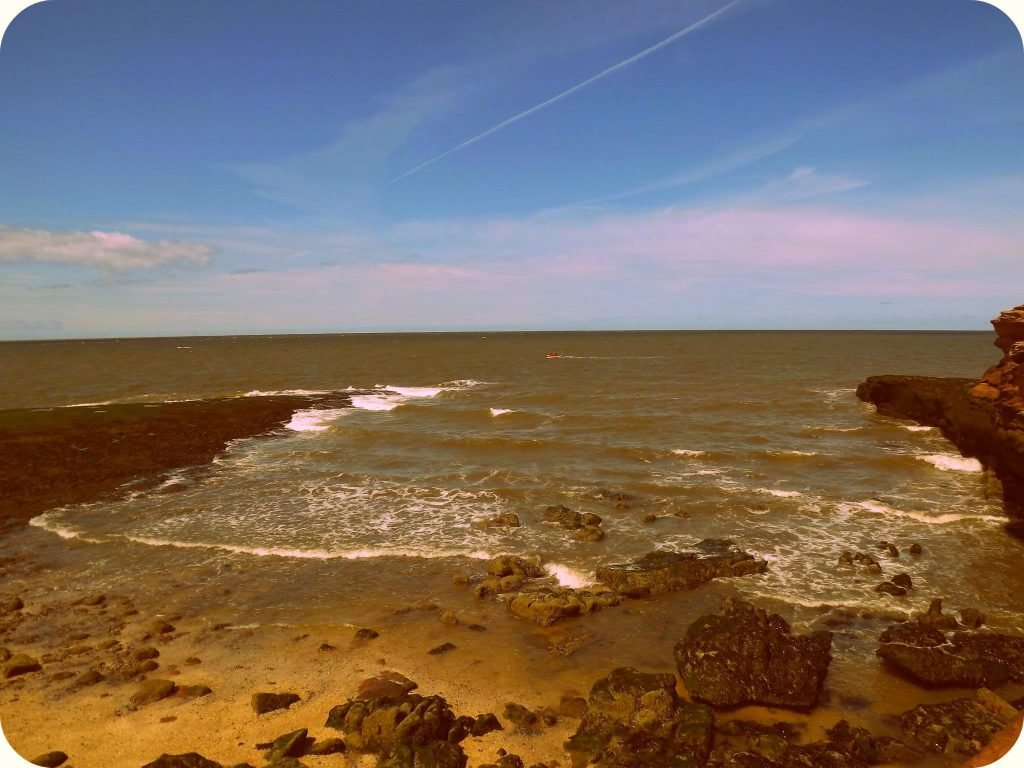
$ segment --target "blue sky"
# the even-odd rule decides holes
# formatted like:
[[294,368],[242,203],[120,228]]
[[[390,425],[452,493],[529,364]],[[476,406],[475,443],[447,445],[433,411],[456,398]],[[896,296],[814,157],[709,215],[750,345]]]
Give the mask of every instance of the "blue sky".
[[971,0],[861,0],[851,3],[788,0],[397,2],[187,2],[50,0],[28,8],[8,27],[0,47],[0,338],[254,332],[589,328],[981,328],[1000,310],[1024,300],[1024,48],[1013,22],[992,6]]

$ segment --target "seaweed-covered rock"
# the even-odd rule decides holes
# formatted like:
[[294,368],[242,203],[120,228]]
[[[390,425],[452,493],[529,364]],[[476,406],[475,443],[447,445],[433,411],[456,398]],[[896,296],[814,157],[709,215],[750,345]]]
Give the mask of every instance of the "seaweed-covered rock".
[[674,647],[677,667],[690,695],[715,706],[729,707],[752,703],[801,708],[816,706],[831,657],[832,632],[822,631],[807,635],[792,635],[788,624],[779,615],[769,614],[743,601],[729,599],[723,613],[702,616],[690,625],[683,640]]
[[548,626],[562,619],[580,615],[618,604],[620,599],[616,593],[595,593],[563,587],[547,587],[520,593],[508,600],[508,608],[514,615],[534,622],[543,626]]
[[597,571],[597,579],[628,596],[635,596],[693,589],[715,578],[739,576],[761,573],[767,570],[767,562],[740,550],[732,541],[720,539],[707,539],[696,544],[694,550],[683,552],[653,551],[632,562],[601,567]]
[[[990,687],[1010,682],[1024,682],[1024,638],[988,632],[953,632],[948,639],[938,630],[917,625],[916,630],[909,627],[900,633],[883,634],[882,642],[876,653],[896,672],[928,687]],[[939,635],[943,642],[936,642],[935,635]],[[912,627],[916,622],[906,622]]]
[[920,705],[900,715],[900,725],[905,734],[928,750],[937,753],[955,753],[973,756],[1003,727],[1005,721],[976,699],[960,698],[951,701],[928,705]]
[[760,760],[766,765],[773,765],[779,762],[790,745],[796,741],[798,734],[797,728],[787,723],[764,724],[745,720],[716,721],[713,752],[709,764],[718,765],[754,765]]
[[675,692],[675,677],[670,674],[647,674],[628,668],[619,668],[593,685],[588,701],[588,710],[576,732],[565,744],[575,763],[610,768],[693,768],[704,765],[711,749],[713,720],[712,712],[706,705],[679,700]]

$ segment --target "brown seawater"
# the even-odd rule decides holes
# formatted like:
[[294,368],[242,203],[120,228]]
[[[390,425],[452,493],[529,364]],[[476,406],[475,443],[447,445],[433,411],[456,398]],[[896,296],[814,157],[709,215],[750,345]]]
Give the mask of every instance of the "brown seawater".
[[[487,657],[495,676],[529,677],[539,690],[557,681],[582,688],[617,665],[670,670],[672,646],[698,614],[719,608],[724,596],[736,594],[781,613],[801,632],[839,614],[827,712],[850,714],[878,730],[892,730],[884,715],[958,693],[925,691],[885,673],[873,653],[886,616],[906,616],[942,596],[947,609],[980,607],[994,630],[1024,632],[1024,577],[1018,568],[1024,546],[1003,531],[1001,505],[987,495],[983,474],[934,431],[880,416],[854,396],[855,385],[873,373],[976,376],[999,356],[986,332],[595,332],[323,335],[0,343],[0,408],[104,408],[104,404],[353,389],[353,408],[299,413],[275,436],[238,441],[212,464],[170,474],[160,487],[114,501],[52,510],[1,543],[8,550],[31,549],[55,564],[59,589],[141,591],[180,609],[259,624],[388,626],[396,608],[428,599],[487,622],[490,643],[509,649],[510,657]],[[482,570],[480,559],[505,552],[539,556],[559,582],[574,586],[589,583],[596,567],[659,549],[682,549],[706,537],[725,537],[771,562],[767,574],[711,584],[695,592],[634,602],[543,631],[507,616],[499,603],[479,602],[450,582],[454,572]],[[835,568],[843,549],[870,551],[891,574],[910,573],[916,588],[904,599],[874,592],[879,577]],[[602,516],[606,539],[585,544],[540,517],[550,503]],[[516,512],[524,524],[518,529],[483,529],[473,522],[501,512]],[[874,547],[879,540],[893,541],[903,553],[894,561]],[[619,509],[604,491],[631,497]],[[912,541],[924,546],[921,558],[905,553]]]

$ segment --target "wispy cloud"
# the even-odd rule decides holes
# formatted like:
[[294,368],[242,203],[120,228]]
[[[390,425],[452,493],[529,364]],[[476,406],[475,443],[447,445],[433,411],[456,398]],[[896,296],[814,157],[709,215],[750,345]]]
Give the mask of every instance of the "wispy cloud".
[[506,119],[486,130],[419,164],[389,181],[389,185],[416,173],[463,149],[472,145],[491,135],[572,95],[590,86],[606,77],[631,65],[674,43],[707,24],[731,9],[743,0],[732,0],[728,4],[656,43],[631,56],[612,65],[598,73],[523,111]]
[[176,241],[145,241],[128,234],[112,231],[70,232],[13,228],[0,224],[0,262],[42,262],[78,265],[106,271],[118,271],[144,269],[171,264],[202,265],[209,263],[215,251],[209,245]]

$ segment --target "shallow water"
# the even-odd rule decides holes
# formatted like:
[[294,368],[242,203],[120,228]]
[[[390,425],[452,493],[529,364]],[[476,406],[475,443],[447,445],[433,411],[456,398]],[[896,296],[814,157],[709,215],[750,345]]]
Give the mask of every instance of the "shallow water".
[[[989,496],[977,462],[963,459],[937,432],[879,416],[853,396],[857,383],[879,372],[972,377],[999,358],[988,333],[648,332],[547,334],[448,334],[201,338],[0,344],[0,407],[101,407],[109,401],[154,401],[354,388],[353,409],[299,412],[276,437],[238,441],[212,465],[172,474],[159,489],[120,501],[53,510],[11,538],[10,545],[46,549],[60,562],[68,585],[120,588],[143,584],[193,610],[243,614],[260,623],[352,623],[387,619],[394,607],[425,598],[492,613],[449,582],[454,572],[483,568],[477,559],[505,552],[539,555],[563,584],[587,583],[597,566],[658,549],[682,549],[706,537],[726,537],[771,562],[767,573],[584,618],[578,623],[596,638],[564,663],[594,676],[619,663],[671,665],[671,646],[696,614],[716,608],[725,594],[740,594],[779,611],[803,629],[815,625],[828,606],[900,616],[942,597],[947,609],[980,606],[994,628],[1024,630],[1024,579],[1018,566],[1024,545],[1003,533],[1001,506]],[[924,694],[884,676],[872,654],[881,624],[868,620],[837,635],[831,685],[858,695],[919,704]],[[908,599],[875,593],[878,577],[835,568],[843,549],[868,551],[881,560],[887,577],[905,570],[916,585]],[[601,515],[607,536],[601,543],[579,543],[559,527],[541,522],[541,510],[551,503]],[[483,529],[473,522],[501,512],[516,512],[524,524],[518,529]],[[904,552],[894,561],[875,548],[877,541],[890,540]],[[503,642],[528,644],[509,619]],[[629,495],[630,502],[618,506],[601,491]],[[905,554],[912,541],[925,547],[920,559]]]

